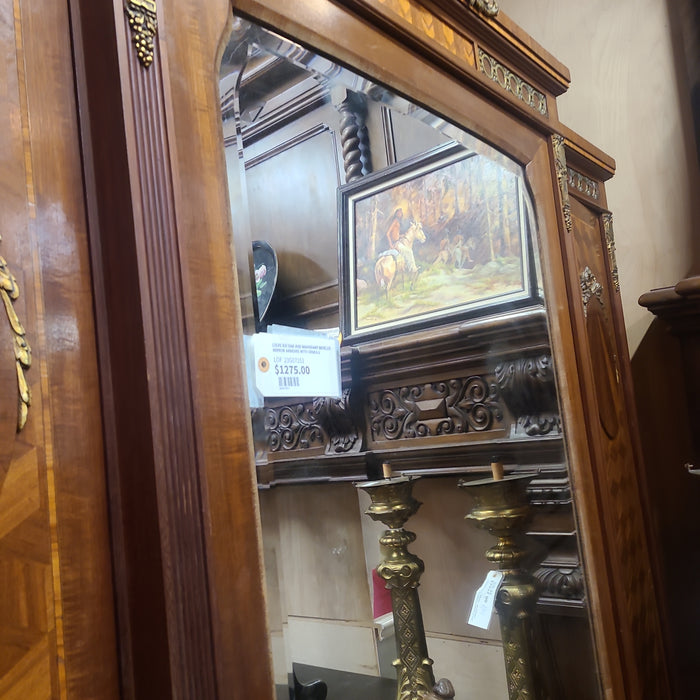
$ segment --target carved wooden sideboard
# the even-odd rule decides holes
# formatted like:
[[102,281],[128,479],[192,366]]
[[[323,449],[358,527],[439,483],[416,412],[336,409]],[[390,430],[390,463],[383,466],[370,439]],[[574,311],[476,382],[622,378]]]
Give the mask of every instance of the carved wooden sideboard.
[[[25,339],[41,359],[36,375],[16,323],[2,335],[16,343],[17,353],[0,377],[26,408],[21,375],[28,375],[38,419],[15,441],[13,463],[41,476],[41,580],[56,585],[51,618],[56,630],[37,623],[41,670],[53,663],[50,693],[145,698],[272,698],[273,690],[258,490],[334,487],[377,475],[382,461],[429,484],[450,476],[480,474],[496,459],[512,473],[537,471],[529,490],[534,516],[528,531],[529,566],[541,584],[540,610],[557,697],[667,698],[670,690],[639,479],[641,458],[632,405],[630,372],[618,288],[613,227],[604,189],[615,162],[558,121],[557,97],[569,88],[568,70],[488,2],[453,0],[113,0],[74,0],[49,19],[25,0],[7,53],[23,57],[9,71],[25,80],[13,93],[15,160],[23,183],[21,203],[33,234],[31,250],[3,237],[0,251],[23,290],[34,288],[29,321],[46,312],[52,341]],[[347,314],[339,293],[337,192],[452,141],[517,173],[530,283],[516,302],[485,312],[468,310],[400,332],[347,336],[342,349],[343,397],[270,401],[250,417],[242,336],[251,330],[252,300],[247,261],[250,239],[278,232],[284,286],[275,320],[313,327],[333,326]],[[253,89],[242,102],[236,84],[257,85],[240,71],[263,43],[275,59],[255,66],[296,90],[296,99],[279,105]],[[324,237],[307,235],[293,208],[280,215],[281,189],[296,178],[301,199],[318,198],[313,227],[325,227]],[[258,187],[264,206],[255,220],[242,201],[253,196],[231,184],[238,169]],[[43,129],[51,122],[61,159],[47,147]],[[33,286],[16,273],[18,256],[39,266],[23,273]],[[14,296],[13,281],[2,265],[2,294]],[[440,521],[441,503],[425,503],[432,524]],[[304,145],[304,157],[278,167],[294,148]],[[26,308],[3,299],[10,321]],[[504,257],[493,244],[477,265]],[[434,229],[427,232],[427,250],[440,251]],[[55,47],[54,16],[65,40]],[[316,157],[322,149],[334,153],[331,162]],[[316,76],[305,84],[300,65]],[[230,126],[244,114],[245,130]],[[408,123],[419,113],[420,131]]]

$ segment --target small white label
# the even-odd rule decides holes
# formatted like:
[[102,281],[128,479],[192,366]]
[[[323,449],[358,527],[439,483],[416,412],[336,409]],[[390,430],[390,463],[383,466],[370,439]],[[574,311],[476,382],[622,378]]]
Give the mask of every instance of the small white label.
[[493,611],[495,598],[501,584],[504,575],[504,571],[490,571],[487,575],[484,582],[477,591],[475,597],[469,617],[468,624],[484,629],[488,629],[491,619]]
[[260,333],[252,337],[255,365],[255,384],[259,392],[266,397],[341,397],[340,357],[338,340],[321,334],[313,336]]

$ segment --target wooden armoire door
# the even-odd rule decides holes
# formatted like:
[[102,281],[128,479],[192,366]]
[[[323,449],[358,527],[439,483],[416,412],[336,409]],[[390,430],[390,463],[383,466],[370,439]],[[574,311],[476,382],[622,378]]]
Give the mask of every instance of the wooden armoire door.
[[[580,290],[571,237],[567,237],[566,181],[556,182],[554,145],[578,146],[576,138],[561,139],[554,98],[569,82],[556,67],[538,63],[537,49],[508,23],[474,18],[464,2],[441,0],[285,2],[281,0],[53,0],[4,2],[1,30],[7,76],[2,96],[0,253],[17,279],[21,297],[6,274],[7,318],[19,315],[34,353],[31,368],[25,355],[0,362],[3,397],[20,395],[17,377],[27,377],[33,396],[26,425],[16,437],[10,427],[14,417],[4,407],[2,462],[0,473],[0,696],[82,698],[270,698],[273,691],[265,613],[259,516],[244,370],[238,289],[231,247],[231,219],[217,86],[222,50],[236,12],[303,42],[494,142],[517,120],[519,162],[531,169],[533,193],[549,226],[542,242],[543,267],[552,304],[551,331],[561,376],[563,411],[570,427],[574,478],[583,525],[601,686],[605,697],[664,697],[665,673],[643,529],[629,454],[620,454],[620,466],[600,448],[602,434],[587,408],[596,404],[594,368],[589,371]],[[517,75],[499,65],[522,53],[518,69],[532,70],[546,94],[534,90],[527,101]],[[503,50],[479,69],[473,57],[483,38],[497,43]],[[434,18],[445,17],[443,45],[432,40]],[[1,334],[5,344],[23,339],[16,323]],[[472,27],[468,43],[451,41],[464,22]],[[615,577],[616,554],[634,579]],[[622,549],[629,540],[637,545],[630,554]],[[609,272],[603,263],[597,275],[606,280]],[[624,519],[632,533],[615,527]]]
[[68,5],[59,1],[16,0],[0,2],[0,45],[2,53],[0,84],[0,304],[0,618],[0,696],[5,700],[31,700],[47,698],[119,698],[119,683],[110,544],[91,278]]

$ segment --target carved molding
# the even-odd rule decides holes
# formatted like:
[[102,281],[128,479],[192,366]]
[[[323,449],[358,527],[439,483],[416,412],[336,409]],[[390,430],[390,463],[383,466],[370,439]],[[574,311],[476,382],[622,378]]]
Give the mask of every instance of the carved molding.
[[155,0],[127,0],[124,8],[132,34],[132,40],[139,60],[146,69],[152,64],[154,56],[154,42],[157,32],[157,16]]
[[528,494],[531,505],[565,505],[571,503],[572,499],[571,488],[570,482],[567,476],[559,477],[536,477],[530,484],[528,488]]
[[535,357],[523,358],[497,364],[495,374],[498,389],[505,403],[516,418],[515,435],[523,433],[528,436],[541,436],[561,432],[561,422],[558,409],[554,374],[551,355],[543,354]]
[[571,187],[595,200],[600,199],[600,189],[598,183],[595,181],[567,166],[568,184]]
[[615,291],[619,293],[620,289],[618,269],[616,259],[616,251],[612,220],[613,218],[611,213],[605,212],[607,213],[603,213],[602,218],[607,249],[610,263],[611,275]]
[[566,229],[568,233],[572,232],[573,225],[568,190],[568,171],[566,163],[566,158],[564,146],[564,137],[558,134],[552,134],[552,140],[555,162],[555,166],[562,204],[562,211]]
[[326,454],[340,454],[358,451],[361,446],[360,434],[350,414],[349,397],[349,390],[345,390],[341,399],[319,398],[294,404],[266,408],[264,415],[264,431],[268,453],[279,453],[322,448]]
[[605,305],[602,297],[603,293],[603,286],[597,280],[590,267],[586,266],[580,276],[580,283],[584,312],[584,316],[588,316],[588,305],[593,298],[597,299],[601,306]]
[[490,378],[482,376],[470,376],[423,384],[388,389],[372,392],[368,395],[369,417],[372,439],[377,440],[392,440],[484,431],[497,427],[502,427],[503,413],[495,385]]
[[530,85],[517,75],[501,64],[494,58],[479,48],[478,53],[478,64],[480,71],[503,89],[510,93],[543,116],[548,117],[548,110],[546,96]]
[[539,584],[539,592],[541,596],[569,600],[583,600],[585,595],[584,577],[580,565],[574,566],[560,566],[543,563],[534,572],[534,576]]
[[25,331],[14,309],[13,303],[19,296],[19,288],[15,278],[10,271],[4,258],[0,255],[0,293],[14,337],[13,347],[17,373],[18,391],[18,408],[17,431],[22,431],[27,421],[29,407],[31,403],[31,393],[24,372],[31,367],[31,349],[26,339]]

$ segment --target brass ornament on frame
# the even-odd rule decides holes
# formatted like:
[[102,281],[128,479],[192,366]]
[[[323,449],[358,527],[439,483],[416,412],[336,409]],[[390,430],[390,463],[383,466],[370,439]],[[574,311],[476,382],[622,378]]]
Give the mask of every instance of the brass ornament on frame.
[[29,407],[31,403],[31,392],[24,373],[31,365],[31,349],[26,339],[25,331],[14,309],[13,303],[19,296],[19,288],[15,278],[10,271],[4,258],[0,255],[0,293],[13,334],[14,338],[13,342],[18,384],[18,409],[17,432],[23,429],[27,420]]
[[562,210],[565,226],[568,233],[572,232],[573,226],[569,196],[568,191],[568,172],[564,144],[564,137],[558,134],[552,134],[552,140],[555,162],[555,166],[562,204]]
[[578,191],[595,200],[599,200],[600,196],[600,188],[597,182],[568,166],[567,165],[568,179],[568,185],[572,187]]
[[152,63],[154,56],[154,42],[157,32],[157,10],[155,0],[126,0],[125,10],[132,33],[132,40],[141,64],[147,69]]
[[508,92],[545,117],[549,117],[546,96],[525,81],[479,47],[478,52],[478,63],[480,71],[503,89]]
[[600,284],[589,266],[586,266],[580,276],[580,285],[584,311],[584,316],[588,317],[588,305],[593,298],[597,298],[601,306],[605,305],[602,297],[603,293],[603,286]]
[[494,0],[459,0],[460,4],[464,5],[488,17],[493,17],[497,16],[499,9],[497,2]]
[[612,220],[613,218],[611,213],[606,212],[602,214],[603,225],[605,238],[610,264],[611,275],[614,287],[616,292],[620,293],[619,277],[616,259],[616,251]]

